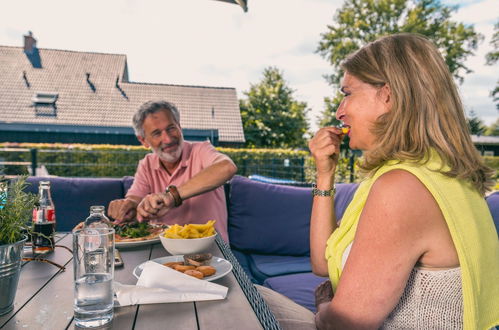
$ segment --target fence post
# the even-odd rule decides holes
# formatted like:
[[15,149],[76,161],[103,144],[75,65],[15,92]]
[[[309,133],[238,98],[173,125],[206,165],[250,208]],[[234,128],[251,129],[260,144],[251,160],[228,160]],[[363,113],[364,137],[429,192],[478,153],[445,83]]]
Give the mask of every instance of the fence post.
[[31,166],[32,172],[31,170],[32,176],[36,176],[37,162],[37,149],[35,148],[31,149],[30,148],[31,154]]
[[351,153],[349,160],[350,179],[350,183],[354,182],[354,170],[355,154],[353,153]]
[[300,158],[301,175],[301,182],[305,182],[305,158],[303,157]]

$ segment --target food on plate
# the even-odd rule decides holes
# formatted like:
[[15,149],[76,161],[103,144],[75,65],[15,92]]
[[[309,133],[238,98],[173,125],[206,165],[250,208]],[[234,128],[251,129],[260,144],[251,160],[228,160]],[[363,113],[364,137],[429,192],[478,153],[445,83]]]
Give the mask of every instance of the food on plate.
[[203,254],[194,254],[184,255],[184,260],[185,264],[196,266],[201,266],[210,264],[212,258],[212,254],[210,253],[205,253]]
[[197,271],[201,272],[204,276],[210,276],[216,273],[216,269],[214,267],[210,266],[200,266],[196,268],[196,272]]
[[[115,243],[133,242],[149,240],[156,238],[161,234],[165,227],[161,225],[153,225],[146,222],[138,223],[140,222],[129,222],[122,224],[113,224],[113,228],[115,229]],[[84,222],[80,222],[73,230],[78,230],[83,228]]]
[[178,262],[172,262],[164,263],[163,265],[167,266],[168,267],[173,268],[177,265],[183,265],[184,263],[180,261]]
[[197,270],[188,270],[184,272],[184,274],[195,277],[199,279],[200,279],[204,278],[204,274],[201,272]]
[[212,266],[205,265],[196,267],[197,266],[188,265],[181,261],[177,262],[168,262],[163,264],[163,265],[191,276],[201,279],[216,274],[216,268]]
[[184,239],[201,238],[211,236],[216,233],[214,227],[215,220],[210,220],[205,224],[188,224],[181,226],[177,224],[172,225],[166,230],[164,232],[163,236],[167,238],[178,239]]
[[197,267],[194,266],[181,264],[182,265],[177,265],[173,266],[173,269],[178,270],[176,271],[184,272],[188,270],[193,270]]

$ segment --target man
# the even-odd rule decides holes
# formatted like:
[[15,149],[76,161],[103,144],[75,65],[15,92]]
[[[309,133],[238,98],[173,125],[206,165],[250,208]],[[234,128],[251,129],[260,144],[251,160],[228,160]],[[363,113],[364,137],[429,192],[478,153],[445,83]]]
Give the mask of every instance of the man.
[[216,220],[215,227],[225,241],[228,241],[227,226],[227,214],[223,184],[236,173],[237,167],[229,157],[220,153],[208,142],[188,142],[184,141],[180,123],[180,116],[176,107],[171,103],[164,101],[150,101],[143,104],[133,117],[134,130],[139,141],[146,147],[152,149],[153,153],[147,155],[140,161],[135,175],[133,184],[126,194],[125,199],[114,200],[109,204],[108,213],[117,223],[137,218],[140,222],[152,220],[156,223],[178,224],[183,225],[189,223],[205,223],[209,220]]

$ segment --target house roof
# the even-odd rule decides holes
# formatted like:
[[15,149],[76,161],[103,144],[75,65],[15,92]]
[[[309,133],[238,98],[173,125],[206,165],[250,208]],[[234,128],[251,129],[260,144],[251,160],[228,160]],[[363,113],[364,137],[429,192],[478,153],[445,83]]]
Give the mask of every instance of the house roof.
[[[110,54],[49,49],[35,49],[36,54],[27,54],[22,47],[0,46],[0,123],[52,125],[71,125],[116,128],[130,128],[132,116],[141,104],[149,100],[163,99],[174,103],[180,111],[182,129],[205,130],[218,129],[220,142],[236,143],[245,142],[237,96],[235,88],[140,83],[129,81],[126,56],[121,54]],[[37,105],[34,99],[38,92],[39,96]],[[49,103],[55,100],[55,108]]]
[[472,141],[474,144],[491,145],[499,145],[499,136],[489,136],[475,135],[471,135]]

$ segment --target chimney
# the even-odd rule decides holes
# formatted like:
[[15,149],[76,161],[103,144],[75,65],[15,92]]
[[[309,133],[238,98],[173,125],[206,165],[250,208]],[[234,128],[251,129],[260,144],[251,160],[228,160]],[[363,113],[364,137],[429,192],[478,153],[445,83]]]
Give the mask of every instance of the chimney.
[[24,35],[24,52],[28,54],[32,54],[36,48],[36,40],[33,36],[32,32],[30,31],[28,31],[28,35]]

